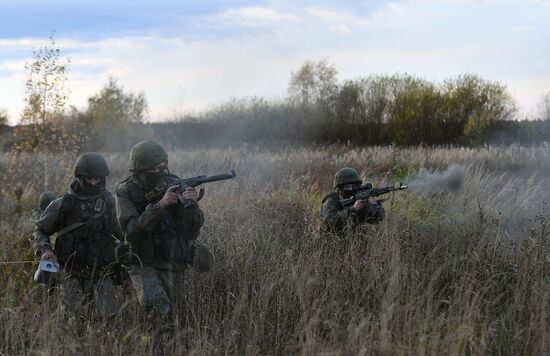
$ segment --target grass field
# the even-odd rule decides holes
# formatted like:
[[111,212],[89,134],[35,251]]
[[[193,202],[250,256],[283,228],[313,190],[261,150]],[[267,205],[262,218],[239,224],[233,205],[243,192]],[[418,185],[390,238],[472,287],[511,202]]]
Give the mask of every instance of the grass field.
[[[394,147],[353,148],[348,146],[265,148],[249,146],[237,148],[169,151],[169,167],[181,176],[222,173],[233,167],[239,176],[236,180],[208,185],[201,205],[207,219],[200,238],[210,246],[216,258],[216,270],[200,275],[189,269],[182,304],[171,327],[162,331],[152,330],[132,296],[120,295],[121,312],[111,323],[88,322],[77,326],[62,317],[56,293],[48,294],[31,282],[35,264],[0,266],[0,354],[184,354],[328,354],[333,355],[370,354],[540,354],[550,349],[550,249],[547,203],[550,199],[550,145],[534,147],[434,148],[398,149]],[[357,168],[376,185],[403,181],[423,185],[421,170],[443,171],[452,164],[459,164],[465,172],[463,189],[456,193],[433,189],[412,189],[394,194],[385,204],[387,220],[341,239],[319,233],[318,213],[322,196],[329,191],[334,172],[345,165]],[[0,168],[8,173],[1,182],[0,205],[0,261],[32,260],[28,239],[32,226],[27,217],[37,202],[44,178],[43,160],[48,160],[48,181],[60,194],[71,180],[72,158],[58,156],[42,157],[18,157],[13,169],[8,155],[0,156]],[[104,153],[112,171],[107,183],[111,189],[127,174],[127,153]]]

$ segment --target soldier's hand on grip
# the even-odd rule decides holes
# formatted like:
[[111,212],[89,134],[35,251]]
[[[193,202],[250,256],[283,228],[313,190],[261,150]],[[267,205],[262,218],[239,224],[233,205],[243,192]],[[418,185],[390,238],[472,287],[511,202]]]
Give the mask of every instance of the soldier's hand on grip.
[[172,205],[177,203],[178,199],[178,194],[173,191],[179,187],[175,185],[170,187],[166,190],[166,191],[163,197],[159,202],[160,207],[161,209],[165,209]]
[[365,207],[365,203],[364,200],[357,200],[353,206],[353,209],[358,211],[364,208]]
[[53,252],[52,251],[48,249],[42,254],[41,259],[44,260],[57,260],[57,258]]
[[193,201],[191,202],[196,203],[198,199],[198,193],[194,187],[187,187],[183,193],[182,194],[183,199]]

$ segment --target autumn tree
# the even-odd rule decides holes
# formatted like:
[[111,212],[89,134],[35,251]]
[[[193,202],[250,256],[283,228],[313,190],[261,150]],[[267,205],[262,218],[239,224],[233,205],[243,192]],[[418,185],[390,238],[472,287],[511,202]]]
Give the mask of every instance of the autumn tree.
[[142,123],[148,111],[148,106],[147,101],[143,92],[135,93],[125,91],[115,78],[109,78],[107,84],[96,94],[88,98],[88,107],[87,112],[89,121],[88,123],[95,145],[102,145],[109,144],[119,136],[123,134],[125,127],[132,123]]
[[446,112],[445,119],[447,123],[447,134],[461,129],[464,138],[470,142],[481,140],[497,123],[511,119],[517,111],[517,105],[515,101],[504,84],[497,81],[492,81],[483,79],[476,75],[470,74],[465,74],[456,78],[449,80],[444,83],[443,92],[446,98]]
[[88,110],[92,117],[93,122],[98,125],[104,125],[109,126],[133,122],[142,122],[146,113],[148,108],[147,101],[143,92],[137,93],[125,92],[122,86],[113,78],[109,78],[108,83],[101,89],[99,93],[93,96],[88,99]]
[[336,97],[338,92],[337,71],[333,64],[328,63],[327,59],[323,59],[318,61],[309,60],[305,61],[297,71],[291,73],[288,90],[290,100],[298,106],[302,113],[302,118],[306,126],[315,125],[328,121],[333,117]]
[[[44,189],[49,189],[51,173],[50,166],[54,152],[69,153],[78,152],[80,145],[80,136],[76,134],[78,130],[65,122],[63,115],[69,91],[66,85],[68,66],[71,60],[62,58],[60,49],[56,44],[53,33],[49,38],[49,42],[46,46],[33,50],[33,60],[24,64],[28,74],[25,83],[25,106],[21,118],[21,123],[13,132],[13,140],[12,151],[16,157],[14,157],[14,166],[21,159],[20,154],[26,152],[28,158],[39,161],[34,167],[40,168],[44,178]],[[39,176],[38,172],[31,172],[34,180]]]
[[434,144],[442,143],[440,140],[442,128],[440,124],[442,103],[442,98],[435,85],[427,81],[408,76],[404,76],[401,81],[391,105],[388,122],[388,128],[392,141],[401,145]]
[[26,91],[26,95],[25,99],[26,105],[22,117],[23,123],[40,124],[48,123],[59,118],[63,111],[68,97],[68,90],[66,87],[69,58],[64,62],[60,56],[60,48],[56,45],[53,33],[50,37],[50,42],[48,46],[38,48],[33,51],[33,61],[25,65],[28,75],[25,83]]
[[395,101],[396,95],[399,90],[406,82],[412,80],[408,76],[390,75],[372,75],[365,78],[345,81],[341,86],[336,99],[336,117],[339,126],[347,126],[347,134],[364,143],[375,144],[383,143],[387,141],[385,126],[388,122],[391,108]]

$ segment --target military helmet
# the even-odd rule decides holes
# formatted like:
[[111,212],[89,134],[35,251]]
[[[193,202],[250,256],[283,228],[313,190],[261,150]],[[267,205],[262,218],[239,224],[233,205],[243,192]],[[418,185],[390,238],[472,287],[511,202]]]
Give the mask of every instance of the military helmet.
[[361,184],[362,180],[357,172],[354,168],[346,167],[337,171],[335,175],[333,183],[333,187],[336,188],[346,184],[355,184],[353,183]]
[[107,164],[105,160],[100,154],[91,152],[80,155],[76,162],[74,167],[75,171],[75,176],[78,177],[82,176],[87,177],[105,177],[109,175],[109,170]]
[[146,140],[138,143],[134,145],[130,153],[129,164],[131,171],[137,172],[149,169],[160,163],[167,163],[168,156],[165,150],[158,144],[155,142]]
[[46,191],[42,193],[40,197],[40,209],[44,210],[52,201],[56,199],[56,195],[52,192],[50,191]]

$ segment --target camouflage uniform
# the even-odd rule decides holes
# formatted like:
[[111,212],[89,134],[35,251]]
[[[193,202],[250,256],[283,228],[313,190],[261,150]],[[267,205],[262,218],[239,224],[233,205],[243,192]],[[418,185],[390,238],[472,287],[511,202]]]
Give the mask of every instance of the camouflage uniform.
[[340,188],[346,184],[361,184],[361,179],[355,170],[351,168],[343,168],[337,172],[334,181],[334,187],[338,191],[330,193],[322,199],[321,216],[323,230],[334,232],[341,232],[347,227],[353,229],[365,223],[375,224],[383,220],[385,213],[383,207],[379,204],[372,204],[365,200],[363,209],[357,210],[351,207],[345,207],[339,200],[344,199],[343,192]]
[[[74,175],[78,177],[70,186],[68,192],[53,201],[46,209],[37,222],[34,234],[34,247],[36,255],[40,256],[52,248],[50,236],[57,233],[53,250],[63,270],[66,279],[62,285],[64,306],[76,315],[85,313],[84,304],[95,303],[95,311],[103,318],[113,316],[117,311],[112,277],[113,267],[115,263],[115,239],[112,235],[122,240],[123,235],[115,215],[115,200],[112,194],[105,189],[105,178],[109,173],[103,157],[94,153],[87,153],[78,158]],[[101,176],[102,181],[96,191],[91,194],[83,188],[83,176]],[[100,170],[92,169],[99,164]],[[92,168],[86,167],[86,163],[91,164]]]
[[325,230],[337,232],[342,231],[347,226],[354,228],[364,223],[375,224],[383,220],[384,216],[384,208],[379,204],[372,204],[365,201],[365,207],[359,211],[355,210],[350,207],[344,207],[339,201],[344,198],[337,192],[332,192],[323,199],[323,204],[321,210],[321,217],[323,224]]
[[[183,289],[184,271],[188,265],[193,263],[195,243],[204,221],[203,213],[196,203],[186,208],[179,202],[163,210],[159,203],[163,194],[148,199],[145,195],[156,187],[147,184],[141,176],[142,172],[163,162],[167,164],[167,153],[157,144],[150,141],[144,141],[135,145],[130,155],[131,176],[119,184],[116,194],[117,217],[124,232],[130,252],[128,262],[128,271],[140,303],[150,310],[161,315],[168,315],[172,309],[173,304],[177,302],[178,292]],[[167,173],[160,178],[164,181],[178,177]]]

